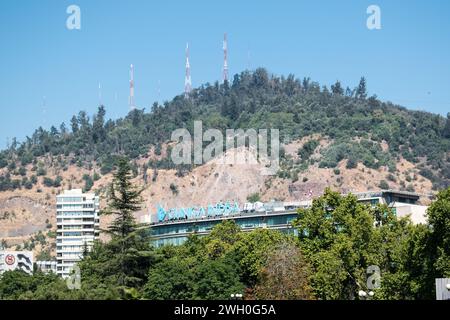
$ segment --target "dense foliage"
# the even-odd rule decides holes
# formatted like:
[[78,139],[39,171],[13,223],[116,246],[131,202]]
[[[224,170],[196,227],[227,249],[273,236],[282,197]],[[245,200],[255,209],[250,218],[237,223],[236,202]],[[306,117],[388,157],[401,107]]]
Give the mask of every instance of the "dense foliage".
[[[374,299],[434,299],[434,279],[448,276],[450,272],[449,238],[450,234],[450,189],[440,192],[437,199],[428,210],[428,225],[413,225],[408,218],[398,219],[390,208],[384,205],[372,207],[359,203],[353,195],[343,197],[338,193],[327,190],[323,196],[313,201],[312,208],[299,211],[299,216],[294,224],[299,231],[300,245],[312,267],[311,286],[318,299],[354,299],[359,290],[367,291],[374,290]],[[368,281],[372,266],[376,266],[380,273],[380,288],[371,288]]]
[[[300,210],[294,226],[299,236],[286,235],[274,230],[260,229],[243,233],[234,221],[225,221],[215,226],[209,235],[202,237],[193,234],[183,245],[152,248],[148,229],[141,229],[129,218],[119,212],[111,230],[113,235],[108,243],[97,242],[91,251],[85,251],[83,260],[79,264],[81,271],[81,288],[70,291],[64,280],[54,275],[45,275],[36,270],[32,276],[20,271],[7,271],[0,278],[0,299],[229,299],[232,294],[243,293],[245,299],[358,299],[358,290],[374,291],[373,299],[434,299],[434,278],[450,277],[450,188],[439,193],[437,199],[428,210],[429,223],[425,225],[413,225],[408,218],[397,219],[391,209],[383,205],[372,207],[359,203],[353,195],[343,196],[329,190],[320,198],[315,199],[310,209]],[[373,283],[370,278],[374,265],[379,271],[379,286],[368,287]],[[110,209],[119,209],[115,201],[110,199]],[[130,186],[123,189],[122,196],[134,189]],[[116,179],[126,179],[126,175],[116,174]],[[119,167],[126,173],[123,162]],[[123,223],[123,228],[118,228]]]
[[[34,185],[27,179],[23,181],[17,168],[36,161],[36,157],[47,155],[67,157],[72,164],[90,166],[95,159],[101,168],[101,174],[111,172],[116,156],[125,155],[133,159],[146,154],[152,145],[156,154],[161,154],[161,145],[170,139],[171,131],[183,127],[193,129],[193,120],[203,120],[203,129],[216,128],[222,130],[229,128],[278,128],[283,138],[299,138],[316,133],[333,139],[333,143],[323,152],[322,167],[334,167],[341,159],[349,159],[349,166],[354,167],[358,161],[373,169],[386,165],[395,171],[395,163],[400,156],[418,165],[421,175],[431,179],[437,189],[448,187],[450,179],[450,113],[446,120],[443,116],[420,111],[410,111],[402,107],[380,101],[374,96],[368,97],[366,83],[364,77],[355,89],[343,89],[339,82],[331,86],[331,90],[305,78],[302,82],[290,74],[287,78],[270,75],[263,68],[252,72],[246,71],[236,75],[231,83],[203,85],[193,91],[189,100],[180,95],[162,105],[155,103],[150,111],[134,109],[124,119],[106,120],[106,109],[101,105],[91,120],[84,110],[70,120],[70,127],[63,123],[57,128],[52,126],[50,130],[39,128],[21,144],[14,139],[8,149],[0,152],[0,168],[8,167],[8,172],[0,177],[0,191]],[[174,164],[168,158],[149,163],[152,167],[173,168]],[[315,145],[309,145],[301,152],[302,159],[306,160]],[[383,151],[379,144],[382,140],[389,144],[389,151]]]

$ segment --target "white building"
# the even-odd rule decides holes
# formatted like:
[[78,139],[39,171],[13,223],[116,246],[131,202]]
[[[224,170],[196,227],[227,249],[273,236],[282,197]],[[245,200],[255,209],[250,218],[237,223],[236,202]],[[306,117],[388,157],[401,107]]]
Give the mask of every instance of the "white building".
[[0,274],[6,271],[11,271],[19,269],[29,274],[33,274],[33,252],[29,251],[0,251]]
[[56,274],[57,270],[57,261],[36,261],[37,268],[43,272],[44,273],[48,273],[52,272]]
[[360,193],[356,193],[354,194],[360,202],[372,205],[381,204],[385,204],[392,208],[397,217],[401,218],[404,217],[409,216],[413,224],[425,224],[427,221],[427,211],[428,207],[420,204],[419,205],[420,195],[412,192],[389,190],[383,191],[371,191]]
[[411,204],[396,203],[393,207],[395,210],[397,217],[401,218],[404,217],[409,216],[411,220],[414,224],[426,224],[427,222],[427,212],[428,206],[419,205]]
[[63,194],[57,195],[57,235],[56,239],[57,245],[56,251],[57,257],[57,274],[63,277],[67,277],[76,263],[81,260],[85,246],[89,249],[92,247],[93,242],[99,235],[99,219],[98,215],[99,209],[99,197],[92,193],[83,193],[81,189],[75,189],[71,190],[65,190]]

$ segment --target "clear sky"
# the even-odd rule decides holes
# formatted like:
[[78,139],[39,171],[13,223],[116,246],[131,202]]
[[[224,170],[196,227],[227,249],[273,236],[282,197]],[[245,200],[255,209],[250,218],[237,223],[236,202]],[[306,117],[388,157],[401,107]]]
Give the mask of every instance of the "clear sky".
[[[239,0],[217,1],[181,1],[41,0],[1,1],[0,9],[0,147],[5,147],[7,138],[18,137],[20,141],[40,126],[48,128],[53,124],[68,123],[71,116],[81,110],[94,114],[99,102],[98,83],[102,88],[102,102],[106,105],[107,117],[115,118],[123,116],[128,112],[129,64],[135,64],[136,105],[148,109],[154,101],[164,101],[184,91],[184,51],[186,42],[190,42],[192,83],[194,87],[221,79],[223,33],[228,32],[230,76],[248,68],[265,67],[271,72],[279,75],[292,73],[301,78],[306,76],[328,87],[338,79],[346,86],[355,87],[362,75],[366,77],[370,94],[377,94],[379,98],[409,107],[445,115],[450,109],[450,1],[398,0],[345,0],[245,1]],[[376,3],[381,9],[381,30],[370,30],[366,27],[367,7]],[[66,29],[67,6],[77,4],[81,10],[81,30]]]

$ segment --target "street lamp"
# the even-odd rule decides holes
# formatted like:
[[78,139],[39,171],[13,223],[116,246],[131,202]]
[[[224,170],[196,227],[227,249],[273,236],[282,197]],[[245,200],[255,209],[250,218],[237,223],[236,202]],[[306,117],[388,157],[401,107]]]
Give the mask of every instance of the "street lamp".
[[243,295],[238,293],[234,294],[234,293],[230,295],[231,297],[231,299],[233,299],[237,300],[242,299]]
[[374,296],[374,292],[372,291],[367,292],[369,293],[365,292],[367,291],[359,290],[358,294],[360,298],[365,299],[369,299]]
[[450,291],[450,283],[447,283],[446,285],[446,289]]

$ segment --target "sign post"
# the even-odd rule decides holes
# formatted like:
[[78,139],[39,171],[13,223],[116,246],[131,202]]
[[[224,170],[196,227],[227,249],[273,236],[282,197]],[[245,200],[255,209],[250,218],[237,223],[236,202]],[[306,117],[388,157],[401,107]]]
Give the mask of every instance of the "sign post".
[[450,278],[437,278],[435,279],[436,287],[436,300],[450,300]]

